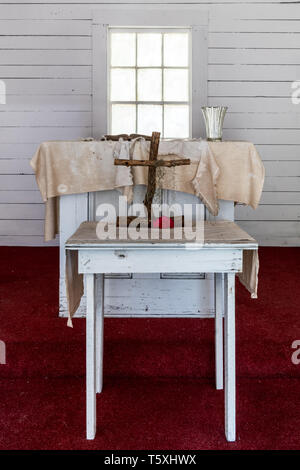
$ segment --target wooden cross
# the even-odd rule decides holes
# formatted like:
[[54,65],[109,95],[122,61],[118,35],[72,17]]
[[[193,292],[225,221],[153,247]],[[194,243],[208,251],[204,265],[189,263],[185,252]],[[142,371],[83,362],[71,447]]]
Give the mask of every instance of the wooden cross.
[[156,171],[158,167],[166,167],[170,168],[190,164],[190,159],[167,160],[158,159],[158,152],[160,137],[160,132],[153,132],[152,137],[146,136],[142,136],[135,134],[130,135],[106,136],[107,139],[112,138],[111,140],[117,140],[121,137],[125,140],[131,140],[134,138],[141,137],[151,141],[149,157],[149,160],[135,160],[115,159],[114,164],[130,167],[137,166],[145,166],[149,168],[148,173],[148,178],[147,191],[145,196],[144,203],[147,209],[149,225],[151,222],[151,208],[156,188]]

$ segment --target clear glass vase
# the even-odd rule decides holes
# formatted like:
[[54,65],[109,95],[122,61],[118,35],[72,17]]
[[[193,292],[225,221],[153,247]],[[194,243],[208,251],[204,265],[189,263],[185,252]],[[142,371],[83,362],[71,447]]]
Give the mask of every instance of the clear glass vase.
[[228,108],[223,106],[213,107],[205,106],[201,108],[204,117],[206,129],[207,141],[221,141],[222,139],[223,123],[226,112]]

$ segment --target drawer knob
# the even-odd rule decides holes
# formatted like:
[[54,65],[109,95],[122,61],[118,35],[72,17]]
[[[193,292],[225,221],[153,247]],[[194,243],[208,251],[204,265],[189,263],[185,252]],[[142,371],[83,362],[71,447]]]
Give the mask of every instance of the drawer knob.
[[122,259],[126,258],[127,254],[126,256],[126,252],[122,251],[115,251],[115,255],[119,258]]

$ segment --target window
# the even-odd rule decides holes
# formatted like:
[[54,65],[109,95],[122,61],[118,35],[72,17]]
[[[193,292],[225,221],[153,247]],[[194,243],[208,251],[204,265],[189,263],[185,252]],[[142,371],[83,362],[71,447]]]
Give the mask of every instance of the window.
[[160,131],[163,138],[186,138],[191,136],[191,74],[190,70],[191,54],[191,37],[190,30],[186,28],[137,28],[133,29],[125,28],[109,28],[108,33],[108,114],[109,132],[114,134],[123,133],[132,133],[149,134],[153,131]]
[[157,128],[165,138],[180,137],[199,137],[205,135],[204,123],[200,107],[207,104],[207,50],[208,13],[203,6],[193,5],[143,5],[129,4],[124,8],[118,4],[93,10],[92,27],[92,72],[93,76],[92,107],[92,136],[100,139],[105,133],[135,132],[148,134]]

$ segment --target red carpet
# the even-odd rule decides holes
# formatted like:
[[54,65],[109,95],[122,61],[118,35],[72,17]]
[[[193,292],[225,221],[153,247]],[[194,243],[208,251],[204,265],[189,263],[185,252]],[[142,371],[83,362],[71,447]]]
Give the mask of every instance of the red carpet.
[[292,342],[300,337],[300,291],[299,287],[300,265],[300,248],[261,248],[260,253],[261,268],[258,300],[252,300],[244,288],[237,283],[237,421],[238,439],[236,443],[227,443],[224,436],[223,411],[223,392],[214,390],[213,320],[155,319],[105,319],[105,389],[97,400],[98,429],[95,441],[85,441],[85,383],[84,379],[85,339],[84,319],[75,320],[73,330],[66,327],[66,319],[58,319],[58,250],[54,248],[12,248],[0,247],[0,340],[5,341],[7,349],[7,365],[0,365],[0,449],[152,449],[300,449],[300,366],[291,363]]

